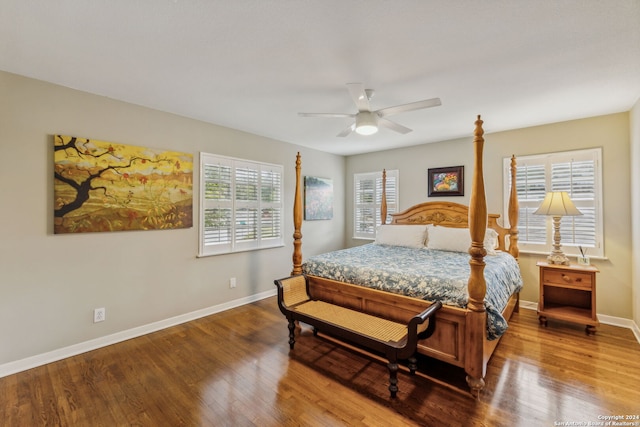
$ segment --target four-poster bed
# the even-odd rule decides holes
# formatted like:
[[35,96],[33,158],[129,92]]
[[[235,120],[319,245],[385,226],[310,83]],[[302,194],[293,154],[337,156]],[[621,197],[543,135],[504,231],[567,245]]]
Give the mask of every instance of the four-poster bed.
[[[497,222],[499,215],[487,213],[483,173],[483,161],[482,156],[484,143],[482,121],[478,115],[474,133],[474,163],[470,204],[466,206],[451,202],[426,202],[392,215],[391,223],[385,227],[432,224],[437,230],[450,229],[469,229],[470,245],[465,246],[465,261],[468,277],[464,291],[465,304],[451,304],[446,302],[436,314],[437,324],[434,332],[429,338],[420,340],[417,347],[418,353],[437,359],[464,369],[467,375],[467,383],[475,397],[483,387],[487,364],[499,340],[499,334],[488,339],[487,307],[496,308],[486,302],[487,284],[485,277],[486,256],[485,237],[488,229],[494,229],[497,235],[497,248],[503,258],[508,257],[515,266],[520,283],[513,286],[498,308],[497,316],[507,319],[518,309],[518,291],[522,285],[517,263],[518,252],[517,241],[518,206],[515,183],[516,169],[514,156],[511,162],[511,188],[508,213],[510,229],[503,228]],[[302,203],[300,174],[301,161],[299,152],[296,159],[296,187],[294,201],[294,245],[292,275],[305,274],[308,280],[309,293],[312,298],[399,322],[408,322],[413,315],[426,309],[434,302],[427,298],[408,296],[386,290],[381,284],[377,289],[342,276],[336,278],[329,274],[321,276],[311,271],[305,271],[302,259],[301,243]],[[383,178],[383,192],[381,216],[384,222],[387,217]],[[507,236],[509,241],[508,248],[506,244]]]

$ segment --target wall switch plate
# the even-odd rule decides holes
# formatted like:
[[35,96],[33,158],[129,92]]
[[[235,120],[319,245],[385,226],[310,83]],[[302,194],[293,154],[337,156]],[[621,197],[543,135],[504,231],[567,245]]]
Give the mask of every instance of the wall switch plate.
[[236,279],[237,278],[233,277],[231,279],[230,277],[229,283],[229,287],[231,288],[235,288],[236,286]]
[[94,309],[94,323],[96,323],[101,322],[106,320],[106,312],[105,308],[98,308]]

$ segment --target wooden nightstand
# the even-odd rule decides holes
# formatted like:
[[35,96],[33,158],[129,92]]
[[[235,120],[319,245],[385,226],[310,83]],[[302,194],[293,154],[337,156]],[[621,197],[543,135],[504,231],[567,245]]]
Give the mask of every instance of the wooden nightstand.
[[553,318],[587,325],[585,330],[587,334],[594,334],[599,323],[596,312],[596,274],[599,270],[595,267],[590,265],[564,265],[550,264],[546,262],[538,262],[540,282],[540,298],[537,311],[540,324],[547,326],[547,318]]

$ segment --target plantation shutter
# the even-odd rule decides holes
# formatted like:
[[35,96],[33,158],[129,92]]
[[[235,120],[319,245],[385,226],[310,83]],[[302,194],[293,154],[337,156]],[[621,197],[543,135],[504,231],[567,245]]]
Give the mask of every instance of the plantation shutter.
[[[387,212],[387,216],[385,219],[385,224],[389,224],[391,221],[391,214],[397,212],[397,171],[389,171],[386,176],[386,186]],[[376,215],[376,226],[381,224],[380,210],[382,198],[382,176],[376,178],[376,207],[375,211]]]
[[[583,215],[562,217],[560,233],[563,250],[566,254],[578,255],[580,246],[592,257],[603,257],[602,213],[601,176],[600,163],[601,149],[591,149],[522,157],[517,158],[516,186],[519,205],[519,248],[525,252],[550,252],[553,244],[553,227],[551,219],[543,215],[533,215],[534,211],[538,208],[548,191],[565,191]],[[505,194],[508,195],[510,190],[509,167],[510,159],[504,159]],[[505,217],[508,210],[508,198],[505,198]]]
[[203,163],[203,171],[204,201],[203,206],[204,222],[203,243],[204,247],[210,247],[214,246],[220,251],[231,251],[232,239],[233,226],[232,228],[233,206],[232,192],[233,183],[232,166],[231,162],[221,159],[213,163]]
[[258,165],[246,163],[236,162],[235,170],[235,244],[237,248],[245,249],[257,246],[258,237],[258,192],[259,176]]
[[519,209],[519,220],[518,227],[520,232],[519,237],[520,242],[526,242],[544,245],[546,244],[546,217],[533,214],[538,208],[545,196],[545,169],[544,165],[538,164],[529,164],[523,161],[522,164],[518,164],[516,179],[516,186],[518,195]]
[[552,191],[566,191],[578,209],[583,215],[562,218],[560,231],[563,245],[570,245],[594,248],[599,244],[596,235],[596,223],[595,164],[594,160],[571,160],[566,162],[552,163],[551,179]]
[[284,245],[283,228],[282,166],[248,161],[201,153],[201,167],[203,178],[202,213],[200,255],[208,255],[279,246]]
[[282,224],[283,220],[282,215],[282,174],[280,169],[271,167],[263,166],[261,173],[261,239],[282,239]]
[[[374,239],[377,226],[381,224],[380,211],[382,196],[382,172],[354,174],[354,238],[361,238]],[[399,172],[396,170],[386,172],[386,190],[388,215],[385,223],[389,223],[391,219],[390,214],[397,212],[398,206],[398,180]]]
[[356,176],[354,189],[355,195],[355,220],[354,237],[368,237],[375,236],[376,210],[376,197],[376,178],[371,174],[361,174],[359,180]]

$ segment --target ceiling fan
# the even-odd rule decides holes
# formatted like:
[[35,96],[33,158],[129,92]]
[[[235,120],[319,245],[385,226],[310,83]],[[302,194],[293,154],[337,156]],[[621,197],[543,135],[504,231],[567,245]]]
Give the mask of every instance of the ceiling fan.
[[374,92],[372,89],[365,89],[363,83],[348,83],[347,86],[350,94],[358,109],[358,113],[352,114],[330,113],[297,113],[303,117],[328,117],[337,118],[350,117],[355,118],[355,122],[336,136],[341,137],[345,137],[354,131],[359,134],[364,135],[371,135],[377,132],[380,127],[384,127],[405,135],[413,130],[387,119],[386,117],[404,112],[433,107],[441,105],[441,99],[435,98],[394,106],[372,111],[369,102],[373,96]]

